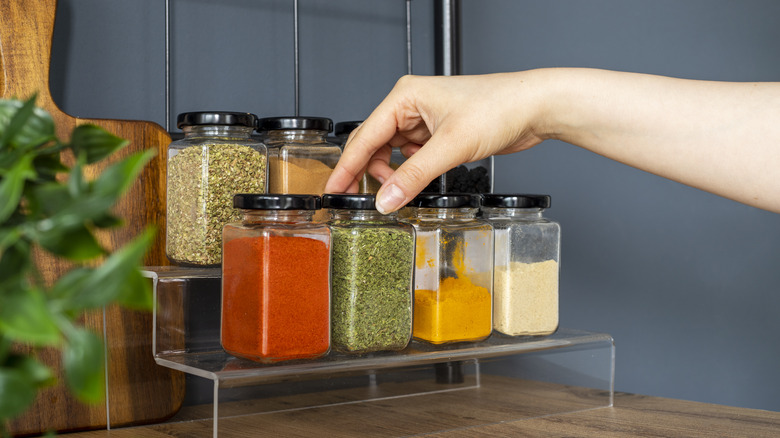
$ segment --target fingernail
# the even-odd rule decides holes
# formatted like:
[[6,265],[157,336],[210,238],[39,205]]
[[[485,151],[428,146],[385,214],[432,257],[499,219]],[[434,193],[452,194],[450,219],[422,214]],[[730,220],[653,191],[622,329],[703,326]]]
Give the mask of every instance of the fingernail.
[[391,184],[383,190],[376,202],[376,207],[379,212],[383,214],[386,214],[399,208],[405,200],[405,195],[395,184]]

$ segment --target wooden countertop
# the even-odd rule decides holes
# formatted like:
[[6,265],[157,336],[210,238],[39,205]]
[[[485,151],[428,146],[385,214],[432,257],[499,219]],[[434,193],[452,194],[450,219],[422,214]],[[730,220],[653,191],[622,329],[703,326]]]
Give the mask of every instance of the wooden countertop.
[[[257,406],[251,401],[224,403],[220,406],[221,415],[231,414],[236,416],[219,419],[220,437],[400,436],[464,437],[627,437],[780,437],[780,413],[623,393],[615,393],[613,407],[594,407],[609,399],[606,393],[592,390],[496,376],[483,376],[480,387],[439,393],[352,403],[343,403],[355,389],[316,392],[303,395],[270,398],[261,401],[268,410],[284,409],[278,412],[257,414]],[[63,434],[65,438],[129,437],[152,438],[211,436],[212,424],[210,420],[192,420],[211,416],[211,405],[184,408],[176,417],[180,422],[110,430]],[[323,407],[299,409],[301,400],[316,404],[331,404]]]

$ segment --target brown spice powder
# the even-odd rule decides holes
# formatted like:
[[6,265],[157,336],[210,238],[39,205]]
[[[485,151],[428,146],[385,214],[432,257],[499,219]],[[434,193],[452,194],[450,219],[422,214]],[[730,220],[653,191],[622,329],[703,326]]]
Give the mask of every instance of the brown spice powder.
[[269,169],[269,193],[290,194],[306,194],[323,195],[327,181],[331,174],[333,169],[322,162],[318,160],[309,158],[295,158],[284,160],[277,157],[271,160],[271,165]]
[[[269,193],[290,194],[307,194],[322,195],[333,169],[319,160],[308,158],[290,158],[286,160],[276,157],[269,160],[272,164],[269,168]],[[313,220],[319,222],[324,222],[329,218],[326,210],[320,210],[315,213]]]

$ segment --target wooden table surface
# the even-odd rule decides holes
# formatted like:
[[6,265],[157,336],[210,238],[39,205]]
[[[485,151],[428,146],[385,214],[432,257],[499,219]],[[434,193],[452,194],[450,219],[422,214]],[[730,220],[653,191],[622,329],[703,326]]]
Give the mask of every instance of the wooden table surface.
[[[379,436],[490,437],[780,437],[780,412],[757,410],[623,393],[615,393],[613,407],[603,406],[609,395],[601,391],[495,376],[483,376],[480,387],[439,393],[345,404],[355,389],[335,390],[266,399],[261,402],[244,401],[220,404],[221,415],[234,415],[219,419],[219,437],[315,437],[345,436],[368,437]],[[137,427],[65,434],[64,438],[132,437],[153,438],[212,436],[212,421],[192,419],[211,416],[211,405],[184,408],[176,418],[179,422]],[[301,401],[329,406],[300,409]],[[262,403],[263,409],[278,412],[256,413]]]

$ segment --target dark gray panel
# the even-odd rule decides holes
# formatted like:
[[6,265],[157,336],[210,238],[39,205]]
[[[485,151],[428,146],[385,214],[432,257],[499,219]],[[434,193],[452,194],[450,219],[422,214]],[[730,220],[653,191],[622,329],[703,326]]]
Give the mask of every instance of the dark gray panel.
[[[496,158],[496,190],[549,193],[553,200],[549,215],[562,224],[561,325],[609,332],[617,340],[616,390],[780,411],[780,377],[776,371],[780,344],[780,270],[776,269],[780,254],[780,216],[733,202],[623,165],[563,143],[551,141],[526,152]],[[780,12],[780,3],[768,1],[557,1],[464,1],[464,73],[469,74],[558,66],[607,68],[701,79],[744,81],[780,79],[780,58],[776,49],[780,34],[775,18]]]

